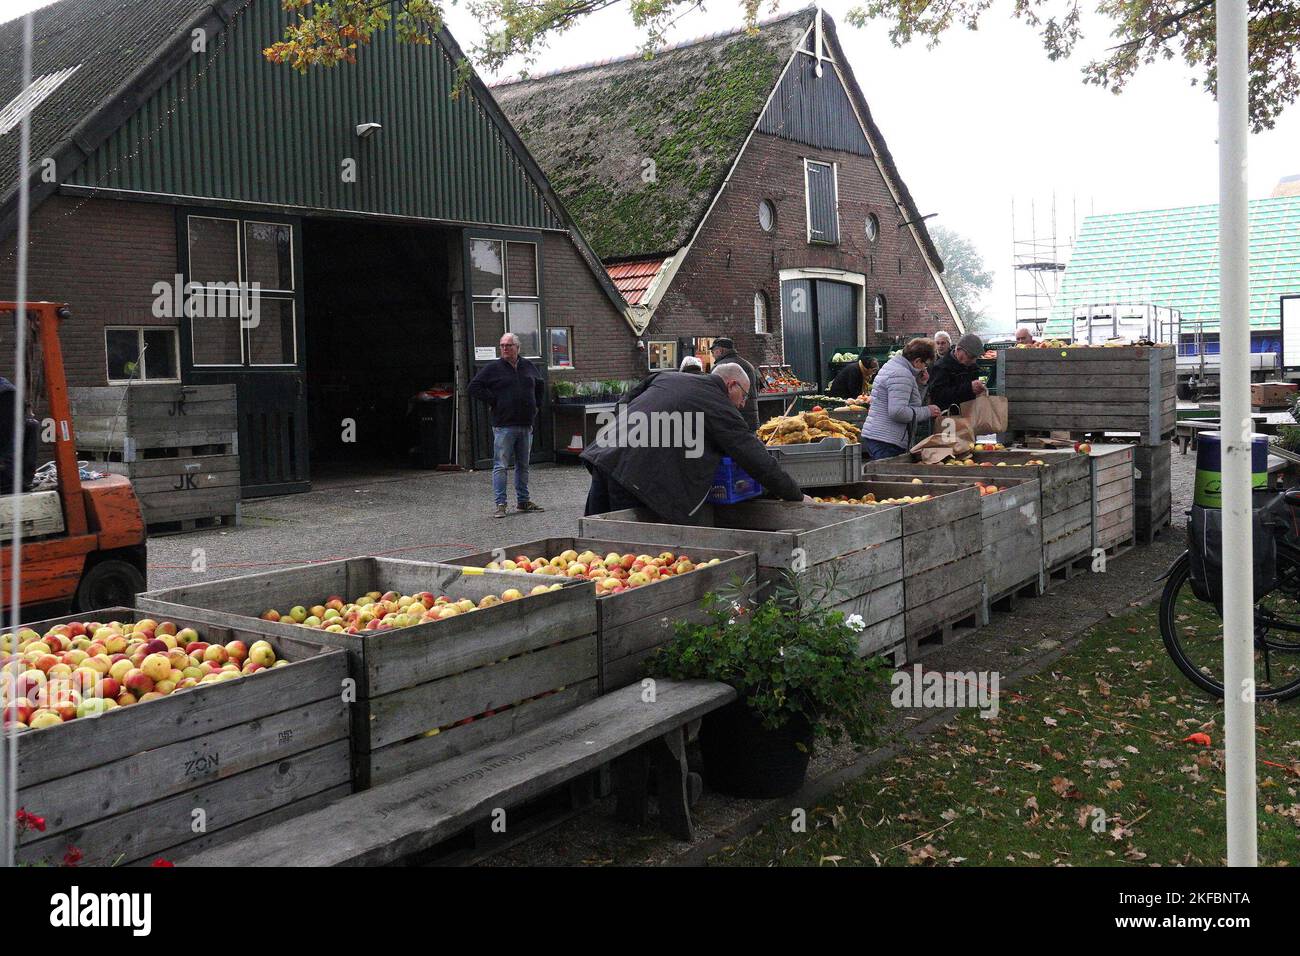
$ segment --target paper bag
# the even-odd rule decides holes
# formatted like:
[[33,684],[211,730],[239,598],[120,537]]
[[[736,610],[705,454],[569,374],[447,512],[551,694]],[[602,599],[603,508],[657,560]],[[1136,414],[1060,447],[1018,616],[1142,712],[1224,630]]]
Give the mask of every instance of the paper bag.
[[958,437],[953,430],[936,432],[912,447],[910,451],[918,456],[921,464],[938,464],[949,458],[968,454],[971,449],[971,442],[963,437]]
[[983,394],[970,401],[962,403],[960,407],[961,417],[968,420],[975,436],[1005,432],[1008,424],[1008,406],[1006,397]]

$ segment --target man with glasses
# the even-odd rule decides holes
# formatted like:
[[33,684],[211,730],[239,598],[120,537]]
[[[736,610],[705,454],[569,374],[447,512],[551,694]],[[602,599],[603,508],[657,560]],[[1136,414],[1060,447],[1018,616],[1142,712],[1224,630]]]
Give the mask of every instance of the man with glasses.
[[[783,471],[749,427],[741,413],[754,387],[745,371],[735,363],[716,365],[710,375],[666,371],[651,373],[628,394],[623,429],[616,421],[606,425],[580,456],[593,476],[584,514],[603,514],[630,508],[646,508],[664,523],[697,524],[722,456],[728,456],[770,492],[789,501],[807,500],[796,481]],[[639,420],[650,424],[641,434],[653,431],[684,437],[679,447],[638,441],[628,424]],[[674,424],[675,428],[655,428],[655,423]]]
[[469,395],[490,407],[493,436],[493,489],[495,500],[494,518],[503,518],[507,513],[507,481],[510,468],[514,466],[517,507],[519,512],[540,512],[545,510],[530,500],[528,478],[533,426],[544,399],[544,380],[534,364],[520,355],[520,340],[516,334],[507,332],[499,340],[500,358],[481,369],[469,386]]

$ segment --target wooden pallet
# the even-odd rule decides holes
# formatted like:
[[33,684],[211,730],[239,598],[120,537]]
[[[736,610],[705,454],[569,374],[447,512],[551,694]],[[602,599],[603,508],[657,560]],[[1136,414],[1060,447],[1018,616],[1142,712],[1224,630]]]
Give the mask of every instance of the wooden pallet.
[[149,521],[146,528],[150,536],[163,536],[226,527],[236,527],[240,522],[238,504],[236,501],[236,511],[227,515],[213,515],[184,519]]
[[[1014,441],[1030,448],[1061,448],[1054,442],[1085,442],[1093,444],[1128,443],[1133,444],[1152,444],[1142,441],[1146,434],[1136,431],[1129,431],[1086,429],[1028,429],[1009,432]],[[1177,434],[1177,426],[1157,434],[1156,444],[1172,440]]]
[[908,636],[907,645],[906,663],[913,663],[978,631],[980,627],[981,607],[975,607],[964,612],[953,615],[924,629]]
[[987,625],[991,618],[991,613],[995,611],[1009,613],[1014,613],[1022,599],[1040,597],[1044,591],[1044,583],[1042,574],[1038,574],[995,595],[988,597],[985,602],[983,623]]

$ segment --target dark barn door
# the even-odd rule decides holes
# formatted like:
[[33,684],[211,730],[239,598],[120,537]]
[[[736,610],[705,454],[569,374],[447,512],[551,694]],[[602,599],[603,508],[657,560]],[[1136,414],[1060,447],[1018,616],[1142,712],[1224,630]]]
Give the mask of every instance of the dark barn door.
[[791,366],[798,377],[803,381],[820,383],[822,377],[819,372],[813,283],[809,280],[799,279],[782,282],[782,316],[783,346],[785,363]]
[[225,210],[178,210],[179,264],[188,288],[202,303],[180,321],[183,381],[195,384],[235,384],[238,412],[238,443],[242,497],[255,497],[309,490],[307,407],[304,380],[304,330],[300,226],[299,219]]
[[[816,313],[819,347],[819,367],[823,378],[829,378],[830,358],[835,352],[857,344],[856,287],[846,283],[823,280],[817,280],[816,285]],[[829,387],[829,380],[822,383],[825,387]]]

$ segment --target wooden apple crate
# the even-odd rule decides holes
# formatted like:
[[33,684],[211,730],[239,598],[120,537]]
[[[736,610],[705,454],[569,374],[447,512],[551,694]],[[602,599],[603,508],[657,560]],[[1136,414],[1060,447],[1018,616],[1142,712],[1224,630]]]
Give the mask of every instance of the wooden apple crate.
[[815,587],[834,583],[831,605],[847,615],[860,614],[866,626],[859,636],[859,651],[863,656],[890,651],[901,664],[905,647],[902,547],[902,509],[825,505],[758,499],[735,505],[702,507],[700,526],[660,524],[651,511],[632,509],[579,519],[583,537],[657,545],[686,550],[706,548],[754,553],[757,565],[757,600],[765,600],[794,570],[807,573],[806,581]]
[[[561,537],[507,545],[501,548],[447,559],[443,563],[479,567],[498,559],[498,552],[511,559],[518,555],[554,557],[569,549],[580,553],[588,549],[603,556],[613,551],[657,554],[665,550],[686,554],[694,561],[720,559],[718,564],[616,594],[603,595],[596,599],[601,694],[631,684],[643,677],[645,663],[659,647],[675,637],[675,621],[702,622],[707,617],[700,604],[707,592],[724,593],[731,599],[744,602],[753,597],[756,584],[757,561],[752,553],[698,548],[683,549],[675,545],[633,543],[582,538]],[[530,586],[558,579],[522,572],[513,572]]]
[[1134,446],[1126,444],[1093,444],[1089,457],[1092,472],[1093,528],[1092,547],[1111,553],[1133,542],[1135,521],[1134,506]]
[[139,594],[136,605],[157,614],[180,614],[346,650],[356,688],[356,704],[351,708],[355,774],[358,789],[372,786],[500,739],[598,695],[595,587],[588,581],[565,580],[563,589],[483,609],[451,619],[397,629],[351,635],[259,619],[264,610],[321,603],[335,593],[347,601],[374,590],[411,594],[422,591],[475,600],[522,585],[519,574],[508,572],[466,573],[463,568],[440,564],[361,557]]
[[1297,382],[1263,382],[1251,384],[1251,406],[1256,409],[1277,408],[1287,408],[1296,395],[1297,389]]
[[[978,483],[994,483],[1001,489],[998,493],[979,497],[981,538],[980,563],[982,570],[982,623],[988,624],[993,606],[1013,607],[1016,597],[1041,594],[1043,587],[1041,524],[1040,516],[1041,496],[1038,477],[1020,474],[1015,477],[1002,477],[1008,469],[1000,469],[995,481],[982,474],[977,476],[945,474],[941,478],[942,484],[957,484],[973,487]],[[941,482],[933,474],[890,474],[885,476],[896,481],[908,481],[919,476],[926,482]],[[963,472],[967,469],[947,468],[946,472]],[[925,484],[913,487],[932,487]]]
[[1008,430],[1017,434],[1039,434],[1057,431],[1076,433],[1138,433],[1140,444],[1155,444],[1172,434],[1176,426],[1176,358],[1174,346],[1132,347],[1094,347],[1058,349],[1014,348],[998,352],[998,380],[1008,403]]
[[1145,544],[1151,544],[1157,532],[1171,523],[1171,443],[1167,442],[1155,446],[1139,445],[1134,447],[1133,471],[1134,475],[1134,512],[1136,541]]
[[130,477],[151,534],[191,530],[196,527],[237,523],[240,494],[240,469],[237,438],[237,405],[234,385],[142,385],[75,388],[69,390],[73,406],[75,436],[79,456],[93,463],[94,469]]
[[[195,687],[154,700],[22,734],[18,750],[18,805],[47,820],[45,832],[25,832],[17,852],[20,863],[59,862],[71,845],[82,851],[86,865],[105,865],[174,857],[212,847],[319,808],[351,791],[348,705],[342,699],[348,664],[344,653],[291,635],[267,635],[244,627],[215,624],[181,612],[156,619],[195,629],[206,642],[267,640],[289,664],[230,681]],[[56,624],[92,621],[133,622],[153,616],[141,610],[111,608],[25,624],[43,634]]]
[[820,495],[858,497],[873,493],[878,500],[908,496],[933,495],[928,501],[900,505],[847,507],[896,507],[902,512],[903,573],[907,660],[915,660],[935,645],[940,646],[955,636],[954,626],[968,620],[971,625],[977,624],[983,600],[980,499],[974,484],[871,480],[832,488],[819,489]]
[[[1042,563],[1045,575],[1065,567],[1090,553],[1092,536],[1091,471],[1089,457],[1072,451],[1006,450],[974,453],[970,456],[977,462],[988,462],[989,466],[924,465],[913,461],[910,454],[869,462],[866,466],[868,476],[902,474],[911,472],[940,481],[954,472],[961,476],[997,483],[1005,476],[1011,478],[1035,475],[1039,480]],[[1046,465],[1025,465],[1029,459],[1044,460]],[[997,468],[997,462],[1007,462],[1007,467]]]

